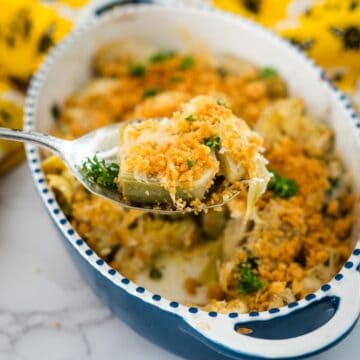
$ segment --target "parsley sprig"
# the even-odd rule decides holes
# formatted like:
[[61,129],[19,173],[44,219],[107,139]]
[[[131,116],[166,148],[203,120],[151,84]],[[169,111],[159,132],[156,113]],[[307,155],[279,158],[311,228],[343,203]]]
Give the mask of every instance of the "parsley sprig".
[[269,67],[265,67],[261,69],[260,73],[260,77],[261,79],[265,79],[273,77],[278,76],[278,75],[277,71],[273,68]]
[[150,55],[149,62],[152,63],[158,63],[163,62],[172,58],[176,55],[175,51],[171,51],[171,50],[169,51],[161,51],[156,53],[151,56]]
[[145,98],[150,97],[152,97],[160,93],[160,90],[157,88],[148,88],[144,89],[143,93],[143,97]]
[[186,121],[192,122],[196,121],[196,118],[191,114],[186,117],[185,118]]
[[211,149],[215,150],[219,150],[220,148],[220,137],[218,136],[211,136],[213,137],[206,138],[203,143]]
[[237,289],[238,293],[243,294],[255,292],[261,289],[265,286],[265,282],[259,279],[254,273],[250,262],[246,261],[241,263],[238,268],[238,276]]
[[144,65],[140,64],[129,64],[128,67],[128,73],[133,77],[140,77],[144,76],[146,72],[146,68]]
[[271,171],[273,176],[272,177],[269,182],[268,187],[269,190],[272,191],[275,197],[286,198],[292,197],[298,193],[298,187],[297,183],[293,180],[289,178],[280,175],[273,171]]
[[193,57],[188,55],[186,56],[184,56],[180,64],[180,69],[183,70],[187,70],[193,67],[195,63],[195,61]]
[[118,175],[119,169],[119,165],[115,163],[106,164],[104,160],[99,160],[96,155],[92,158],[93,159],[89,158],[84,161],[80,170],[81,175],[85,178],[87,182],[93,185],[97,184],[101,186],[110,190],[116,189],[115,179]]
[[187,164],[189,169],[192,168],[195,164],[196,163],[195,160],[189,159],[187,159]]
[[216,99],[217,104],[224,107],[227,107],[227,104],[226,103],[222,98],[218,97]]

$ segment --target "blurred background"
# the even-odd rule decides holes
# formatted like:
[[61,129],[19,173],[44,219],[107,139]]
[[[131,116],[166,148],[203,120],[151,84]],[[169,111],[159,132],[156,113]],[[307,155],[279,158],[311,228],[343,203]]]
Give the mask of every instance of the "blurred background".
[[[316,63],[323,67],[331,81],[351,98],[355,107],[360,111],[360,0],[182,0],[170,1],[163,0],[162,3],[185,3],[190,6],[206,5],[215,7],[250,19],[259,23],[284,37],[292,44],[308,54]],[[0,0],[0,127],[22,128],[23,104],[29,81],[40,65],[49,50],[67,35],[85,11],[95,3],[101,3],[101,0],[65,0],[51,1],[29,0]],[[11,143],[0,140],[0,176],[9,171],[22,161],[24,157],[23,145],[16,143]],[[122,1],[128,3],[132,1]]]

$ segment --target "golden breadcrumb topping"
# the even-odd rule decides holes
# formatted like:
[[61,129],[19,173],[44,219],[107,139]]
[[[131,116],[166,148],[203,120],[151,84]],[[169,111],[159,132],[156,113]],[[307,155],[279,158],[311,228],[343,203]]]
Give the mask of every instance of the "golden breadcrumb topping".
[[[159,152],[151,162],[146,157],[152,149],[136,148],[144,159],[140,170],[154,176],[171,171],[166,166],[166,157],[171,156],[182,181],[189,181],[197,177],[206,166],[213,167],[216,161],[208,156],[213,150],[200,143],[204,138],[219,137],[221,148],[236,159],[241,159],[249,173],[233,166],[232,157],[220,171],[234,171],[247,179],[251,178],[252,158],[264,146],[264,155],[269,161],[267,168],[274,172],[265,193],[255,203],[255,215],[245,223],[250,187],[243,183],[239,196],[223,207],[200,214],[166,217],[139,211],[126,210],[113,203],[88,193],[72,176],[58,157],[47,158],[43,165],[46,177],[71,224],[95,251],[113,267],[129,278],[157,293],[189,305],[193,304],[218,312],[264,310],[285,305],[298,300],[318,289],[335,275],[351,253],[352,245],[353,209],[356,199],[352,192],[351,177],[333,148],[333,133],[324,123],[308,114],[302,100],[289,97],[286,91],[286,85],[273,68],[264,79],[262,70],[243,60],[226,55],[187,54],[158,49],[131,41],[121,41],[98,50],[94,60],[94,79],[76,94],[71,95],[60,108],[61,112],[54,125],[54,133],[65,138],[74,138],[104,125],[139,118],[171,117],[185,136],[186,146],[176,145],[181,149],[166,156]],[[248,135],[244,137],[232,136],[231,130],[235,125]],[[162,135],[160,144],[169,152],[174,148]],[[213,132],[211,124],[218,124],[218,119],[227,119],[217,131]],[[261,174],[263,163],[255,159],[256,171]],[[211,100],[196,100],[199,95],[209,96]],[[190,168],[184,159],[197,160]],[[260,134],[264,140],[263,144],[253,130]],[[146,126],[157,128],[151,121]],[[205,245],[206,250],[198,254]]]
[[174,113],[171,119],[152,119],[141,122],[133,122],[124,126],[120,131],[120,141],[119,152],[121,173],[133,173],[136,179],[158,181],[174,196],[179,187],[187,191],[210,170],[213,175],[206,183],[205,188],[209,189],[214,182],[215,176],[220,174],[221,161],[216,158],[215,153],[225,154],[245,169],[244,179],[259,175],[256,168],[255,157],[262,150],[261,146],[262,142],[260,136],[253,132],[244,121],[233,115],[232,111],[214,98],[207,96],[198,96],[181,106],[180,111]]

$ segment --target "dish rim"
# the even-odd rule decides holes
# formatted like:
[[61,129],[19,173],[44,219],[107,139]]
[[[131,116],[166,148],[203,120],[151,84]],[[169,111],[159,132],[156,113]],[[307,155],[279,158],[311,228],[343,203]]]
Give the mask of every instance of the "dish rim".
[[[49,213],[64,237],[89,265],[115,285],[131,295],[162,310],[186,318],[193,316],[199,312],[208,314],[209,318],[229,318],[234,319],[234,323],[258,320],[266,320],[289,314],[294,311],[301,309],[327,296],[332,287],[346,279],[348,273],[359,271],[360,261],[360,238],[356,243],[351,255],[343,265],[339,272],[328,282],[315,292],[308,295],[304,298],[279,308],[273,308],[266,311],[256,311],[245,313],[230,312],[225,314],[212,311],[205,311],[198,307],[193,306],[189,307],[155,294],[131,281],[112,268],[91,249],[70,224],[60,207],[45,180],[45,176],[41,169],[39,152],[36,146],[27,144],[26,149],[27,159],[35,185]],[[325,82],[327,87],[341,104],[348,120],[352,123],[354,130],[360,138],[360,117],[353,108],[347,96],[335,87],[327,77],[324,71],[319,67],[304,53],[274,33],[247,19],[207,7],[191,8],[181,4],[177,5],[138,4],[136,5],[126,5],[120,9],[116,8],[96,18],[90,18],[71,32],[66,38],[49,53],[38,71],[31,80],[25,104],[24,130],[28,131],[35,130],[36,124],[35,111],[40,90],[49,70],[60,54],[66,53],[67,47],[83,35],[86,31],[94,26],[100,26],[111,18],[156,9],[176,10],[185,9],[201,15],[205,13],[218,17],[225,21],[236,23],[242,22],[254,31],[260,32],[271,41],[276,41],[287,47],[288,51],[293,53],[313,68],[321,80]]]

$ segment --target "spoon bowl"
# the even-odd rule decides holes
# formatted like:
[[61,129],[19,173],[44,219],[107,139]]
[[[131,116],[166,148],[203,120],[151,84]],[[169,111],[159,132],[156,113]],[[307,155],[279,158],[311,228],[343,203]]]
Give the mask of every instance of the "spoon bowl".
[[[51,151],[62,158],[78,181],[87,189],[94,194],[113,201],[125,208],[141,210],[164,215],[184,214],[192,211],[192,208],[183,209],[155,207],[146,204],[134,203],[127,201],[117,189],[108,189],[90,181],[83,175],[81,170],[83,162],[87,159],[91,159],[95,155],[100,161],[111,162],[117,162],[118,148],[119,126],[131,123],[142,121],[143,120],[131,120],[113,124],[100,128],[74,140],[65,140],[45,134],[4,128],[0,128],[0,138],[10,140],[36,144],[45,148]],[[233,190],[226,200],[214,204],[208,205],[204,204],[202,210],[223,206],[226,203],[238,195],[239,191]]]

